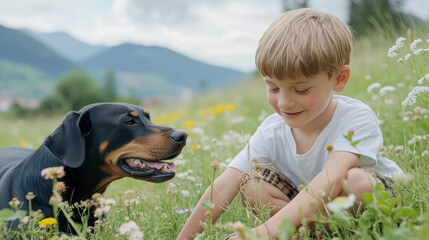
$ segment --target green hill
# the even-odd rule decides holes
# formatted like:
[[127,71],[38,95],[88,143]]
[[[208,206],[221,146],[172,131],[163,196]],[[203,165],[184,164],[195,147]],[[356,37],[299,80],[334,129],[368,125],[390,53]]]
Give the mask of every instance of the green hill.
[[[162,47],[152,46],[145,46],[133,44],[123,44],[118,46],[110,48],[103,52],[87,60],[80,63],[83,68],[88,70],[113,69],[117,72],[133,75],[137,77],[143,74],[147,76],[150,75],[168,82],[174,85],[180,85],[198,91],[205,87],[209,88],[214,87],[223,87],[236,84],[246,73],[226,68],[210,65],[190,58],[186,56]],[[150,86],[143,86],[148,89]]]
[[0,25],[0,58],[27,65],[39,69],[52,77],[57,77],[75,66],[73,63],[65,59],[42,43],[17,30],[5,27]]

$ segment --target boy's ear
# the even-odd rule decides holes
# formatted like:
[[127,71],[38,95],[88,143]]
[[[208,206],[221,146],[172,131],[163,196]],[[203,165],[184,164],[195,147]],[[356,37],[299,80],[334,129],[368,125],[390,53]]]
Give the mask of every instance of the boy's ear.
[[349,79],[350,75],[350,66],[348,65],[344,65],[337,76],[335,80],[335,85],[334,90],[335,92],[339,92],[343,91]]

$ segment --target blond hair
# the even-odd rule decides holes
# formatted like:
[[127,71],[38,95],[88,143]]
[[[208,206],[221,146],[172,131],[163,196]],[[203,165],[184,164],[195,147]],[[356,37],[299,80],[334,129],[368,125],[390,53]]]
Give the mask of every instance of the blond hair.
[[290,78],[294,79],[299,74],[309,77],[325,72],[331,77],[339,73],[342,67],[349,64],[350,60],[352,36],[349,27],[343,21],[331,14],[321,12],[311,9],[303,8],[286,12],[277,17],[265,32],[259,42],[255,58],[256,66],[263,76],[267,76],[278,79]]

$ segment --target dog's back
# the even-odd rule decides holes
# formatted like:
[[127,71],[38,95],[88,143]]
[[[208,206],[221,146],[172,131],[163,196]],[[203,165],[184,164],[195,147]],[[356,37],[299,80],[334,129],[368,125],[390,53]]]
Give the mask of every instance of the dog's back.
[[[28,149],[8,147],[9,148],[0,148],[0,205],[0,209],[8,207],[8,202],[14,197],[22,197],[20,196],[10,196],[10,190],[14,180],[12,176],[17,166],[25,159],[29,156],[34,153],[34,150]],[[24,199],[20,199],[21,201]]]

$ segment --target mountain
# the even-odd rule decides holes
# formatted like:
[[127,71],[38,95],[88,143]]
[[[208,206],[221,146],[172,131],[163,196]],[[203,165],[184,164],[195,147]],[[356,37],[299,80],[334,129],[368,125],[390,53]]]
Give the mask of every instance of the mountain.
[[21,31],[43,43],[51,48],[62,56],[70,60],[75,62],[84,60],[97,54],[101,52],[108,47],[99,45],[95,46],[85,43],[74,38],[68,34],[63,32],[43,33],[38,33],[28,29],[21,29]]
[[130,74],[128,75],[150,74],[174,84],[185,86],[195,91],[201,90],[202,86],[209,87],[223,87],[237,83],[243,77],[245,73],[227,68],[210,65],[190,58],[182,54],[178,53],[166,48],[155,46],[146,46],[127,43],[114,47],[110,48],[95,56],[78,64],[85,69],[91,70],[110,69],[115,69],[115,71]]
[[27,98],[41,98],[51,94],[59,78],[71,70],[78,68],[86,72],[103,85],[107,70],[112,70],[115,74],[116,84],[120,95],[132,94],[141,98],[179,95],[184,91],[191,90],[195,92],[202,91],[212,88],[221,88],[236,84],[244,77],[246,73],[227,68],[212,65],[193,59],[164,47],[139,45],[127,43],[112,47],[94,46],[78,41],[69,35],[62,33],[42,34],[33,32],[29,30],[18,30],[4,27],[0,25],[0,96]]
[[76,65],[65,59],[42,43],[17,30],[4,27],[0,25],[0,58],[30,66],[41,70],[51,77],[55,78],[72,68]]

